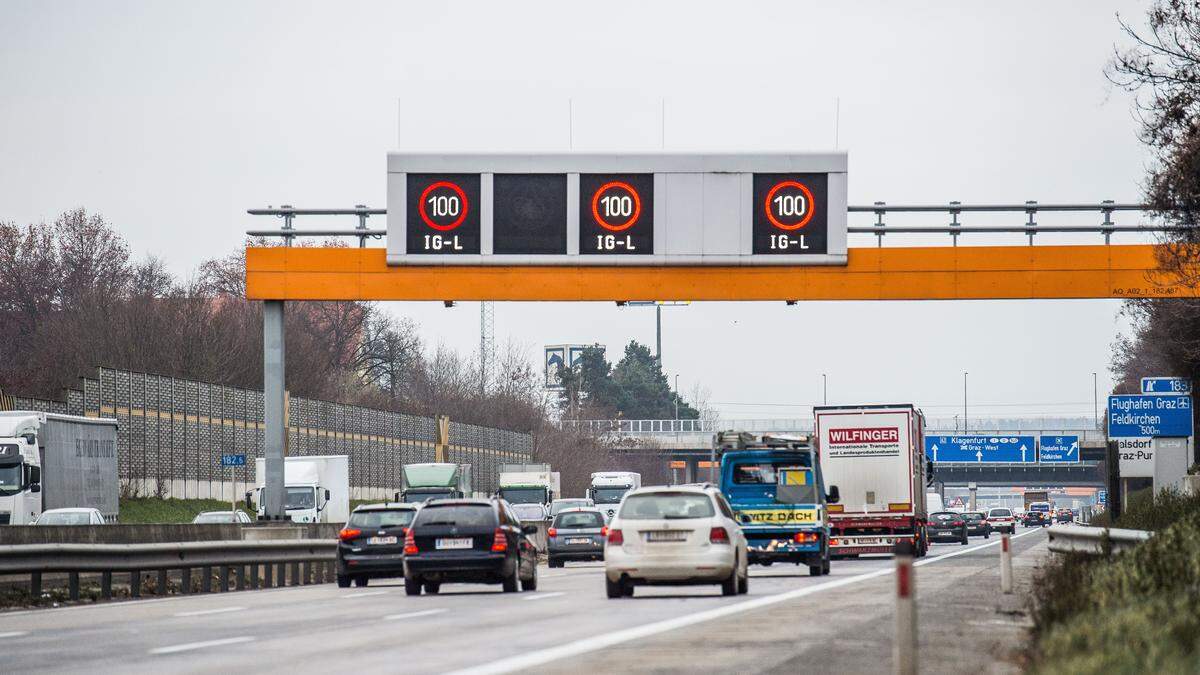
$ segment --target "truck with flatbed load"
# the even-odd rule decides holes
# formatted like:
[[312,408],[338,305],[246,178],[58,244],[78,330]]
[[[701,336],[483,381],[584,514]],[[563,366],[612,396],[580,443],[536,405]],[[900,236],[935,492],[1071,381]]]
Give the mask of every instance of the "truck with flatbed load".
[[528,522],[549,520],[551,503],[560,495],[560,474],[551,470],[550,464],[503,464],[500,469],[498,496],[508,502],[519,519]]
[[118,519],[120,487],[118,475],[117,436],[118,422],[114,419],[85,417],[33,411],[0,411],[0,525],[32,524],[44,510],[64,508],[96,508],[108,523]]
[[830,555],[829,505],[838,502],[838,487],[831,485],[827,494],[820,459],[808,436],[758,435],[735,431],[721,431],[714,436],[713,449],[720,459],[720,486],[747,538],[748,563],[768,566],[778,561],[807,565],[811,576],[827,575],[830,570]]
[[922,411],[910,404],[848,406],[819,406],[814,409],[817,446],[826,480],[840,487],[841,503],[830,506],[831,548],[834,557],[892,552],[897,542],[908,541],[914,546],[917,556],[924,556],[928,549],[927,524],[928,519],[927,498],[930,471],[924,452],[924,417]]
[[610,522],[615,514],[616,510],[625,494],[631,490],[641,487],[641,475],[635,472],[621,471],[592,472],[590,485],[587,491],[587,497],[593,500],[596,507],[601,510],[605,517],[606,522]]
[[396,502],[421,503],[433,499],[472,497],[471,480],[471,465],[450,463],[415,463],[402,466],[402,490],[395,495]]
[[[348,455],[312,455],[284,457],[284,507],[286,516],[294,522],[309,523],[345,523],[349,516],[349,478]],[[252,494],[258,492],[257,511],[260,518],[265,515],[262,492],[265,488],[265,458],[256,458],[256,490],[246,493],[247,504],[253,503]]]

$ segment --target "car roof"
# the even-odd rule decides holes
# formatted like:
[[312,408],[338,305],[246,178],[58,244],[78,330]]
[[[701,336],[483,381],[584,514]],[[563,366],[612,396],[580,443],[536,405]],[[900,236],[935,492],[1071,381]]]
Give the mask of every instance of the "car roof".
[[602,509],[595,507],[576,507],[560,510],[556,515],[560,515],[570,513],[586,512],[604,515]]
[[709,494],[717,489],[712,484],[681,484],[679,485],[673,485],[645,486],[629,491],[626,496],[645,494],[662,493],[678,493]]
[[433,499],[423,502],[423,507],[438,506],[461,505],[490,506],[494,506],[497,500],[488,498],[447,498],[443,499]]
[[385,503],[361,504],[354,509],[352,513],[371,511],[413,510],[417,510],[418,504],[399,502],[388,502]]

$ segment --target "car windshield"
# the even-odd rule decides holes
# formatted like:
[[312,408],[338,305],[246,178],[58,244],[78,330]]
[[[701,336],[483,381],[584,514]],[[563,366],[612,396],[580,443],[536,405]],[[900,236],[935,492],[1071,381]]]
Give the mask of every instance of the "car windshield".
[[625,500],[618,517],[624,520],[678,519],[710,518],[714,516],[715,510],[710,497],[705,494],[683,493],[645,493],[632,496]]
[[592,512],[566,512],[558,515],[553,522],[553,527],[562,529],[579,528],[598,528],[604,526],[604,518],[600,513]]
[[785,504],[813,504],[819,501],[816,483],[813,471],[809,466],[810,462],[805,458],[791,458],[778,462],[752,462],[735,464],[733,468],[733,482],[737,485],[776,485],[775,502]]
[[556,515],[561,511],[565,509],[584,507],[587,507],[593,505],[587,500],[580,499],[578,500],[562,500],[554,502],[551,508],[551,514]]
[[989,517],[1011,517],[1012,514],[1010,510],[1006,508],[996,508],[989,511]]
[[232,512],[211,512],[198,515],[193,522],[197,524],[226,523],[235,522],[239,522],[236,514]]
[[546,490],[543,488],[500,488],[500,496],[512,504],[541,504],[545,502],[546,496]]
[[362,529],[374,529],[394,527],[403,527],[412,522],[416,510],[408,509],[402,510],[379,510],[357,511],[351,514],[347,525]]
[[36,524],[41,525],[86,525],[91,524],[91,516],[90,512],[51,512],[44,513],[37,519]]
[[601,487],[593,488],[593,501],[597,504],[614,504],[619,503],[624,496],[631,488],[623,486],[621,487]]
[[310,509],[315,508],[315,495],[314,488],[308,487],[294,487],[286,489],[285,506],[286,510]]
[[439,525],[463,527],[480,526],[493,526],[497,522],[492,506],[484,504],[448,504],[427,506],[420,510],[413,524],[414,528]]
[[19,463],[14,465],[0,466],[0,494],[14,494],[19,491],[21,487],[22,471],[22,465]]

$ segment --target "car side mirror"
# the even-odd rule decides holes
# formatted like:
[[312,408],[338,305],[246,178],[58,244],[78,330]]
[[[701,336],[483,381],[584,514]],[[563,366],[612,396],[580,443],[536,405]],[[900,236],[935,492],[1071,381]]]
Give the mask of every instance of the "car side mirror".
[[29,491],[32,493],[41,493],[41,487],[39,483],[34,483],[29,486]]
[[838,486],[834,485],[829,487],[829,491],[827,497],[827,502],[831,504],[837,504],[840,500],[840,492]]
[[324,492],[324,499],[327,503],[331,498],[331,492],[329,489],[325,489]]
[[524,534],[532,535],[537,533],[539,529],[537,525],[523,525],[521,529]]
[[252,498],[253,491],[248,491],[244,493],[244,498],[245,504],[247,509],[252,510],[254,509]]

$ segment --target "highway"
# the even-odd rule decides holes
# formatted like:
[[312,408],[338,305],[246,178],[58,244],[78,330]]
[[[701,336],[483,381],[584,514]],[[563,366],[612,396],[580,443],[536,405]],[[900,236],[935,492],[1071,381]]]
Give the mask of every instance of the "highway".
[[[880,672],[889,664],[894,561],[878,557],[834,562],[830,577],[809,577],[805,569],[791,566],[753,567],[749,596],[722,598],[717,587],[639,588],[634,599],[609,600],[604,597],[601,563],[574,564],[562,569],[539,569],[539,591],[506,595],[496,586],[446,585],[438,596],[405,597],[401,580],[380,580],[365,588],[338,589],[334,584],[145,600],[0,614],[0,644],[5,672],[295,672],[298,667],[313,671],[502,673],[533,669],[554,672],[704,671],[789,672],[818,669],[833,672]],[[918,595],[921,608],[922,652],[949,649],[930,672],[999,671],[987,649],[965,647],[957,637],[978,622],[991,635],[1024,630],[1019,621],[987,615],[997,601],[999,537],[972,540],[971,546],[939,544],[917,565]],[[1019,529],[1013,545],[1018,570],[1028,568],[1045,553],[1045,532]],[[966,618],[953,618],[958,597]]]

